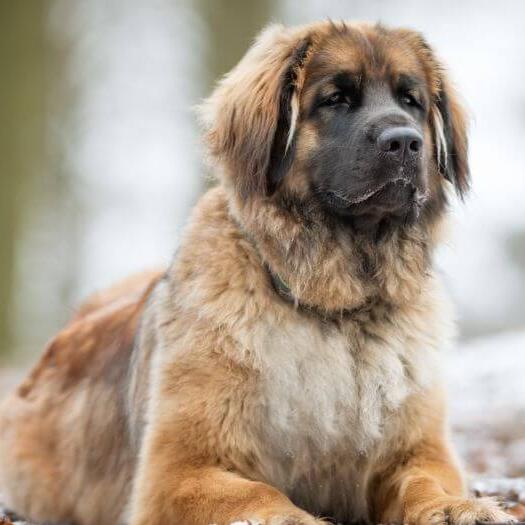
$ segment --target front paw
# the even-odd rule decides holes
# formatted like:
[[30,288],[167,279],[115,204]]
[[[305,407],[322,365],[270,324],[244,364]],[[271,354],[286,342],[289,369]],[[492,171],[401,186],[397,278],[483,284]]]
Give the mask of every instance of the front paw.
[[245,519],[232,522],[230,525],[326,525],[326,522],[314,518],[314,517],[307,514],[277,514],[273,515],[269,515],[261,519],[255,518]]
[[502,510],[497,501],[491,498],[466,499],[447,496],[435,499],[421,504],[409,509],[406,513],[404,522],[410,525],[474,525],[478,523],[508,523],[515,522],[516,519]]

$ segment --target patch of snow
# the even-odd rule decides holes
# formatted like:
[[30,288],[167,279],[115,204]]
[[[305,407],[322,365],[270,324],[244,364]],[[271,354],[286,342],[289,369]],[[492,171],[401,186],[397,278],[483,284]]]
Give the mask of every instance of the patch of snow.
[[475,340],[462,345],[450,355],[448,372],[451,414],[452,420],[456,425],[461,426],[484,422],[488,419],[505,420],[511,417],[515,422],[519,418],[525,420],[525,333],[508,333]]
[[471,481],[470,485],[470,489],[473,494],[477,496],[502,496],[511,501],[518,501],[525,504],[525,478],[478,478]]
[[470,471],[495,476],[525,476],[525,333],[518,332],[492,336],[472,341],[461,345],[449,355],[447,376],[448,382],[450,417],[454,433],[454,439]]

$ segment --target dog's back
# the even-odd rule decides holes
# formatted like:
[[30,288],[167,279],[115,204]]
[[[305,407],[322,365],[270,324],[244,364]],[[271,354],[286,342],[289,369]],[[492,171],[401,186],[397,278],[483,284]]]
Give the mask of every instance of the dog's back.
[[105,524],[118,522],[128,496],[134,461],[133,447],[130,447],[123,385],[126,379],[138,324],[149,294],[160,276],[158,272],[148,272],[132,277],[108,290],[95,295],[84,303],[70,322],[49,344],[40,361],[27,378],[9,398],[5,400],[0,413],[0,494],[6,504],[34,520],[44,520]]

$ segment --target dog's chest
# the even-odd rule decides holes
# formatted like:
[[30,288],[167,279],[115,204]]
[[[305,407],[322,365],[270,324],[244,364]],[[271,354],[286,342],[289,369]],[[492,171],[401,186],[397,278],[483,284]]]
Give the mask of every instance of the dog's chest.
[[351,508],[353,517],[366,517],[366,483],[372,461],[386,439],[391,440],[397,427],[396,420],[407,397],[421,386],[416,363],[407,342],[396,336],[389,343],[377,338],[373,339],[356,332],[353,336],[336,328],[320,328],[317,324],[305,323],[267,332],[261,360],[261,383],[264,410],[260,413],[258,424],[261,439],[260,448],[265,479],[286,492],[298,502],[312,511],[325,512],[336,505],[346,513]]

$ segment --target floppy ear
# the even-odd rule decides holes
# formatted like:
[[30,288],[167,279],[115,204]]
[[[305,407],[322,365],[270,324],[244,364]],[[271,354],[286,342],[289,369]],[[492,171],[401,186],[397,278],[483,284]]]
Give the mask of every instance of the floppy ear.
[[303,80],[302,70],[310,48],[310,40],[278,25],[274,25],[263,31],[254,44],[235,68],[222,79],[212,94],[199,109],[206,129],[206,139],[212,159],[219,162],[223,169],[223,174],[243,198],[254,194],[267,195],[275,189],[286,172],[293,156],[294,134],[299,108],[299,94]]
[[467,119],[463,109],[454,91],[441,68],[440,77],[438,81],[438,89],[431,112],[433,118],[434,138],[437,162],[440,172],[454,185],[459,196],[463,198],[470,186],[470,174],[468,157]]
[[432,48],[420,33],[410,30],[403,29],[398,32],[412,47],[416,51],[427,74],[431,93],[430,122],[433,132],[436,162],[440,173],[453,184],[459,196],[463,198],[470,186],[470,176],[468,160],[467,119],[458,96],[447,77],[445,69],[435,56]]

